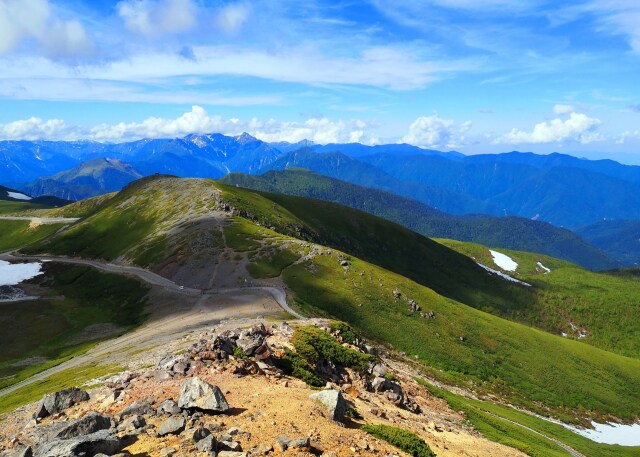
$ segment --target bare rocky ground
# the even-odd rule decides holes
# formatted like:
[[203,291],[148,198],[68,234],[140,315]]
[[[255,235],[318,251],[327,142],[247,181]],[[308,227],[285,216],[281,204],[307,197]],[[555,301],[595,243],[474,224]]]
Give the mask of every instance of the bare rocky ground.
[[[167,456],[214,455],[229,457],[268,455],[317,455],[336,456],[375,455],[407,455],[394,447],[359,430],[362,424],[386,424],[412,431],[426,441],[438,456],[518,456],[519,452],[486,440],[465,425],[464,418],[413,380],[410,366],[395,359],[392,367],[380,359],[370,365],[368,376],[362,376],[349,369],[326,368],[322,372],[328,394],[341,397],[345,403],[326,406],[308,397],[322,391],[284,373],[273,364],[273,359],[291,347],[292,326],[312,324],[326,328],[326,320],[292,320],[290,324],[248,317],[228,319],[220,323],[167,339],[160,345],[128,353],[124,371],[107,379],[93,380],[87,394],[73,391],[26,406],[4,417],[1,423],[0,448],[9,456],[105,455]],[[358,412],[355,419],[343,416],[346,405]],[[359,351],[376,352],[361,344]],[[242,356],[236,351],[239,346],[248,357]]]

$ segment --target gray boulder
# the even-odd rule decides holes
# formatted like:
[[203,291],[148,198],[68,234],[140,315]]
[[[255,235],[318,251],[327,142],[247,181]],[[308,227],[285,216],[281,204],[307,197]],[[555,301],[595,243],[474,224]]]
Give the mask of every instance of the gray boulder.
[[172,415],[175,414],[179,414],[181,411],[179,407],[175,401],[171,399],[168,399],[159,404],[157,410],[158,414],[168,414]]
[[343,422],[345,413],[348,406],[340,391],[336,390],[325,390],[309,395],[310,399],[321,403],[328,409],[329,417],[332,421]]
[[120,414],[121,417],[125,417],[131,415],[144,415],[153,414],[153,410],[149,404],[145,401],[135,401],[125,408]]
[[47,442],[35,449],[34,457],[64,457],[87,456],[93,456],[100,453],[108,455],[112,455],[120,451],[125,445],[121,439],[115,436],[106,430],[102,430],[95,433],[65,440],[60,439]]
[[86,391],[76,388],[70,388],[50,394],[46,394],[36,408],[35,418],[43,418],[60,412],[82,401],[89,400],[89,395]]
[[111,422],[110,418],[102,415],[94,411],[91,411],[82,418],[71,421],[61,430],[56,434],[55,438],[60,439],[68,439],[97,432],[101,430],[109,429],[111,426]]
[[180,434],[184,430],[186,425],[186,421],[184,417],[180,416],[181,417],[171,417],[165,420],[160,426],[157,432],[157,436],[163,436],[171,434]]
[[237,346],[244,351],[245,355],[252,356],[256,350],[262,346],[264,342],[264,337],[258,334],[257,334],[240,337],[236,342]]
[[215,455],[217,447],[217,443],[215,438],[213,435],[209,435],[204,438],[196,442],[196,448],[201,452],[205,452],[211,455]]
[[221,413],[228,412],[230,408],[222,392],[219,388],[199,379],[197,376],[186,380],[182,383],[180,396],[178,402],[178,406],[183,409],[198,409],[209,412],[217,412]]

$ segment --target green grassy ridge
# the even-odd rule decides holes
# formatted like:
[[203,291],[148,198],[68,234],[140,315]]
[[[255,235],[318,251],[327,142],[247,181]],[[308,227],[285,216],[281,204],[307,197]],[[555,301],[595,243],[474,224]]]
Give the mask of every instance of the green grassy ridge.
[[[103,201],[97,200],[91,201],[84,206],[90,215],[64,232],[44,243],[33,245],[23,251],[27,253],[40,253],[44,252],[57,255],[68,255],[102,259],[110,261],[122,256],[132,255],[134,262],[139,259],[141,266],[146,266],[162,253],[156,246],[159,241],[154,233],[162,227],[171,228],[178,224],[185,207],[191,204],[195,206],[195,210],[204,212],[214,207],[215,202],[205,196],[217,191],[213,181],[181,179],[163,176],[155,176],[139,180],[129,185],[114,196]],[[65,208],[61,214],[77,214],[85,209],[81,204],[70,209]],[[156,252],[146,252],[156,248]]]
[[472,425],[488,439],[516,448],[534,457],[561,456],[569,456],[568,452],[550,440],[508,421],[512,421],[536,431],[548,437],[555,439],[588,456],[609,457],[630,457],[640,455],[640,447],[632,447],[597,443],[573,432],[558,424],[553,423],[507,406],[480,400],[470,399],[435,386],[418,378],[419,383],[427,387],[434,396],[444,399],[452,409],[464,412]]
[[[640,324],[634,317],[640,313],[640,292],[635,281],[585,270],[573,264],[542,255],[499,249],[520,258],[522,266],[514,276],[535,286],[530,288],[514,284],[480,270],[475,261],[497,269],[486,247],[471,243],[441,240],[440,244],[452,249],[443,251],[434,247],[437,243],[405,228],[368,214],[327,202],[296,197],[255,192],[249,190],[221,185],[224,198],[257,223],[291,236],[306,239],[335,248],[407,277],[434,290],[440,294],[482,310],[559,335],[562,331],[572,334],[568,322],[573,321],[589,328],[591,335],[585,341],[598,347],[632,357],[640,357]],[[547,276],[536,264],[537,260],[555,271]],[[464,257],[453,255],[452,251],[460,252]],[[473,249],[465,249],[465,246],[478,246]]]
[[[577,338],[577,331],[571,330],[570,321],[587,332],[587,336],[583,341],[603,349],[631,357],[640,358],[640,325],[636,317],[640,314],[640,290],[637,279],[629,275],[591,272],[568,262],[537,254],[501,249],[496,249],[515,260],[519,265],[516,271],[516,277],[533,285],[536,291],[536,302],[527,310],[518,310],[516,314],[505,310],[504,317],[538,327],[555,334],[567,333],[570,338]],[[498,270],[487,248],[481,245],[450,240],[437,240],[443,244],[457,251],[474,258],[485,265]],[[537,261],[553,271],[545,275]]]
[[39,210],[52,208],[49,206],[39,204],[31,203],[27,201],[18,201],[0,200],[0,214],[5,215],[12,215],[26,211],[31,210]]
[[450,215],[420,202],[379,190],[360,186],[302,169],[287,169],[280,171],[271,171],[259,176],[233,172],[220,180],[226,184],[244,187],[260,191],[324,200],[357,209],[399,224],[428,237],[448,238],[525,251],[538,252],[575,262],[587,268],[598,270],[614,268],[619,265],[599,249],[590,245],[569,230],[555,227],[548,223],[517,217],[500,217],[484,215]]
[[282,195],[269,194],[218,184],[223,193],[223,198],[236,208],[243,215],[262,226],[270,227],[283,234],[338,249],[410,278],[435,290],[441,294],[486,310],[498,313],[504,308],[529,306],[534,300],[532,292],[523,286],[507,282],[487,273],[469,258],[399,225],[357,210],[322,201]]
[[0,252],[10,251],[33,243],[45,238],[53,234],[58,230],[66,224],[42,224],[34,228],[30,228],[30,221],[26,220],[0,220]]
[[[95,342],[74,342],[74,338],[91,324],[112,323],[126,331],[142,323],[148,288],[136,280],[113,274],[103,273],[89,267],[61,265],[53,263],[43,264],[45,277],[32,279],[47,288],[49,296],[38,300],[15,303],[0,303],[0,317],[5,324],[2,340],[3,351],[0,355],[0,377],[8,377],[0,381],[0,388],[13,384],[35,373],[67,359],[76,354],[83,352]],[[29,357],[45,357],[49,359],[42,363],[25,367],[16,366],[15,363]]]
[[62,207],[51,209],[43,213],[44,216],[51,217],[73,217],[84,218],[91,215],[97,211],[118,194],[116,193],[110,193],[78,201]]
[[[314,269],[309,261],[286,268],[282,276],[301,307],[309,311],[346,321],[370,338],[388,343],[411,356],[417,355],[420,361],[436,369],[433,373],[449,382],[472,383],[478,391],[502,396],[517,404],[548,415],[550,411],[566,420],[574,420],[575,414],[579,417],[610,415],[632,420],[640,414],[637,405],[640,398],[640,361],[600,350],[583,343],[559,337],[493,316],[444,297],[410,280],[357,259],[352,259],[349,273],[345,273],[335,256],[319,256],[314,259]],[[416,301],[426,311],[434,311],[436,319],[425,319],[409,311],[407,302],[402,299],[394,301],[392,292],[395,288]]]

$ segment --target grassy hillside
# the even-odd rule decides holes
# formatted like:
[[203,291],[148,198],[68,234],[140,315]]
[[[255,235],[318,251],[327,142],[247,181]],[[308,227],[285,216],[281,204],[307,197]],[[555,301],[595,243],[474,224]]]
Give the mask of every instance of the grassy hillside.
[[551,439],[557,440],[588,456],[609,457],[630,457],[640,455],[640,447],[629,447],[596,443],[568,430],[564,427],[509,407],[489,402],[467,398],[437,387],[418,379],[420,383],[426,386],[434,396],[444,399],[454,410],[463,411],[472,425],[486,437],[494,441],[516,448],[534,457],[569,456],[568,452]]
[[277,172],[272,171],[259,176],[235,173],[226,176],[221,181],[228,184],[266,192],[299,196],[328,201],[360,210],[397,223],[426,236],[471,241],[490,246],[540,253],[570,261],[594,270],[614,269],[619,264],[599,249],[589,244],[568,230],[555,227],[548,223],[516,217],[499,217],[484,215],[450,215],[420,202],[379,190],[359,186],[301,169],[288,169]]
[[[30,281],[45,287],[45,294],[42,298],[18,303],[12,302],[0,303],[0,320],[3,324],[2,346],[3,350],[0,356],[0,388],[16,383],[34,373],[57,364],[79,352],[86,350],[87,346],[108,335],[120,334],[142,322],[147,288],[136,280],[113,274],[102,273],[87,267],[73,267],[46,262],[43,266],[45,274]],[[97,327],[97,323],[110,330],[101,337]],[[33,357],[31,364],[21,362]],[[87,333],[85,329],[90,326],[95,329]]]
[[6,252],[32,243],[51,235],[66,224],[49,224],[35,225],[27,220],[0,220],[0,252]]
[[[249,271],[256,277],[282,276],[300,307],[313,313],[330,315],[347,321],[373,339],[388,343],[421,361],[434,377],[506,398],[513,403],[567,419],[614,416],[633,420],[640,412],[640,360],[614,354],[573,339],[559,337],[482,311],[486,310],[527,322],[540,309],[551,314],[555,298],[558,320],[567,313],[603,315],[611,307],[607,300],[617,300],[615,289],[631,294],[632,281],[610,275],[596,275],[558,260],[524,253],[517,277],[533,284],[533,288],[509,282],[483,270],[471,258],[400,226],[359,211],[316,200],[257,193],[204,180],[184,180],[173,178],[154,178],[136,182],[102,205],[101,209],[67,231],[29,250],[114,259],[123,255],[140,265],[156,265],[168,256],[177,256],[179,262],[196,261],[212,245],[236,251],[230,258],[249,259]],[[589,328],[593,336],[584,341],[632,353],[639,340],[633,333],[633,319],[618,329],[624,306],[617,306],[620,314],[600,327]],[[194,252],[178,254],[179,246],[174,239],[179,227],[202,226],[209,232]],[[554,280],[563,265],[575,276],[564,291],[557,289],[572,276]],[[595,287],[578,294],[583,274],[595,275],[583,281],[598,280]],[[224,224],[224,236],[210,229],[206,222],[215,217]],[[492,265],[485,247],[469,253],[487,265]],[[425,313],[434,312],[432,319],[409,310],[409,300],[415,300]],[[536,267],[537,260],[553,271],[548,274]],[[300,242],[295,239],[318,242],[328,249]],[[294,262],[303,254],[307,256],[303,262]],[[545,328],[547,316],[538,323]]]
[[[519,264],[517,271],[519,278],[533,285],[536,292],[536,300],[528,310],[518,310],[517,314],[505,314],[505,317],[539,327],[556,334],[566,333],[568,338],[577,338],[601,348],[640,359],[640,328],[636,319],[640,312],[640,290],[637,278],[630,275],[591,272],[566,262],[540,255],[500,249]],[[442,244],[474,258],[486,265],[497,269],[487,247],[472,243],[464,243],[451,240],[439,240]],[[538,262],[552,271],[548,273],[539,266]]]

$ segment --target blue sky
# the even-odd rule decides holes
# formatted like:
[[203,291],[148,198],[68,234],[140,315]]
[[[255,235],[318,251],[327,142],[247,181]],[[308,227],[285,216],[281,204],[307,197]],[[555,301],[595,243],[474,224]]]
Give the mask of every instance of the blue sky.
[[586,0],[582,1],[504,0],[304,1],[124,0],[120,1],[0,0],[0,139],[94,139],[100,141],[122,141],[144,137],[176,137],[192,132],[250,133],[264,140],[383,143],[406,142],[428,148],[461,151],[468,154],[517,150],[545,153],[556,151],[640,163],[640,3],[636,0]]

